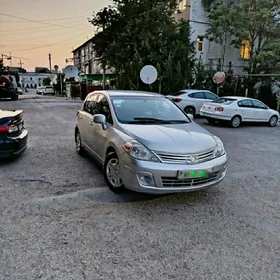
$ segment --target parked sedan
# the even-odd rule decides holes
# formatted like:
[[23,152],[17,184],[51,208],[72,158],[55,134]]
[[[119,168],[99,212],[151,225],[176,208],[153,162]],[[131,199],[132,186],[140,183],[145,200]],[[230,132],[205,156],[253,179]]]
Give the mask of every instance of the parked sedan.
[[28,133],[24,126],[23,111],[21,110],[10,111],[6,111],[0,110],[0,158],[4,158],[11,157],[15,155],[19,154],[25,150],[27,146]]
[[81,108],[77,113],[77,119],[75,131],[76,150],[80,156],[86,152],[99,161],[103,166],[104,177],[110,189],[117,193],[121,192],[126,188],[139,192],[159,194],[192,191],[209,187],[220,183],[226,175],[227,165],[227,155],[221,140],[207,131],[192,120],[192,116],[186,114],[167,98],[158,94],[144,92],[122,91],[99,91],[88,94]]
[[219,97],[210,91],[206,90],[182,90],[178,92],[168,96],[167,97],[177,104],[180,108],[186,112],[186,113],[191,114],[194,116],[200,114],[200,109],[205,102],[208,102],[218,98]]
[[233,128],[239,127],[242,122],[253,122],[266,123],[270,126],[273,127],[277,125],[279,118],[279,113],[276,111],[271,109],[260,101],[255,99],[244,97],[229,96],[220,98],[214,101],[203,105],[200,111],[200,115],[206,118],[208,122],[213,123],[217,121],[225,121],[230,123]]

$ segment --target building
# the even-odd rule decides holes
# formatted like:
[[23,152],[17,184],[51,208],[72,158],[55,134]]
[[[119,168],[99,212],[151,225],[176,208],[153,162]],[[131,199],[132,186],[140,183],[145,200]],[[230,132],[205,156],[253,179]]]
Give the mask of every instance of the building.
[[73,55],[73,63],[80,71],[85,73],[86,74],[99,74],[101,73],[101,69],[100,65],[96,62],[92,46],[92,38],[91,38],[81,45],[72,51]]
[[220,58],[221,60],[225,49],[224,62],[225,70],[230,61],[233,65],[233,69],[236,74],[241,74],[244,72],[243,68],[247,65],[249,58],[249,46],[244,42],[240,47],[240,49],[235,48],[228,43],[224,46],[211,42],[205,38],[206,33],[209,26],[209,22],[207,14],[203,7],[202,0],[182,0],[179,5],[178,10],[174,16],[176,20],[182,19],[189,20],[191,29],[191,41],[195,42],[196,51],[196,55],[199,60],[200,57],[205,65],[209,65],[212,62],[215,66]]
[[43,81],[45,78],[49,78],[52,80],[56,75],[49,73],[41,73],[30,72],[26,73],[19,73],[19,81],[20,87],[25,88],[36,88],[43,85]]

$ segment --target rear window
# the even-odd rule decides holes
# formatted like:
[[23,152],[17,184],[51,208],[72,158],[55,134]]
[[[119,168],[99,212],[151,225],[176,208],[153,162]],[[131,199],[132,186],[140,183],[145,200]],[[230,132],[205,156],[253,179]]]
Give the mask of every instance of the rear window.
[[218,98],[214,100],[213,99],[212,103],[224,104],[228,105],[231,104],[236,101],[236,99],[230,98]]

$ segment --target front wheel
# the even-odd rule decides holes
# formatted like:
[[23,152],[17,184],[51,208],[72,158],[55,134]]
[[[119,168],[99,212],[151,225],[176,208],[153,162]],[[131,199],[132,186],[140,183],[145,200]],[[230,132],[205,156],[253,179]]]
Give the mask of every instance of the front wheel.
[[126,190],[123,184],[122,176],[121,174],[120,165],[118,157],[116,153],[109,154],[106,158],[104,165],[104,178],[108,186],[113,192],[118,193],[122,193]]
[[269,126],[271,127],[275,127],[277,125],[278,121],[278,117],[275,115],[271,117],[269,121]]
[[85,154],[85,152],[82,146],[81,136],[79,131],[77,131],[76,134],[75,138],[76,146],[76,151],[80,156],[84,156]]

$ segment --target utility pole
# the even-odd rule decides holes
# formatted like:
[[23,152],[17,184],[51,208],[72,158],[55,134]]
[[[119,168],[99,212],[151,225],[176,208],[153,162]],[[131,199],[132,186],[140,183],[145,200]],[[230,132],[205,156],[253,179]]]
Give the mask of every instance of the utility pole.
[[12,53],[10,51],[10,67],[12,67]]
[[21,69],[23,64],[25,64],[21,62],[21,58],[19,63],[18,63],[20,67]]
[[52,71],[52,58],[50,52],[48,56],[49,58],[49,70]]

